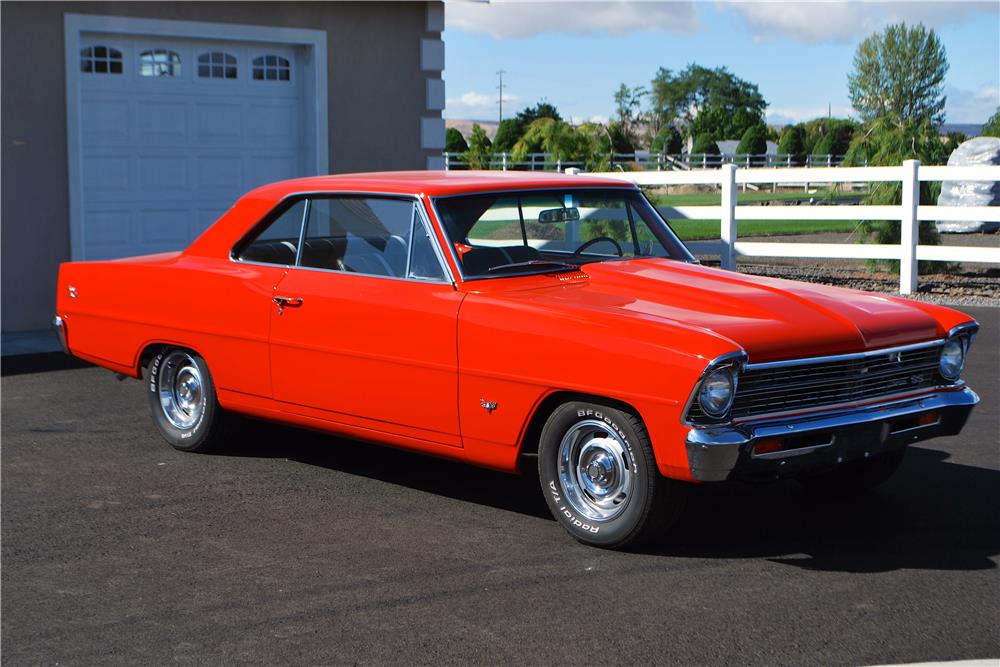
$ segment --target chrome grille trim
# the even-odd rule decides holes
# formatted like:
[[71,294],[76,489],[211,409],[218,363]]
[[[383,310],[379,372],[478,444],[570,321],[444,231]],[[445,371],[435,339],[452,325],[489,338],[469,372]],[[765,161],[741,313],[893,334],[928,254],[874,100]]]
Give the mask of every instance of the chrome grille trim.
[[946,341],[936,340],[929,342],[851,354],[755,364],[748,364],[742,374],[731,414],[732,419],[739,420],[751,417],[862,402],[954,384],[945,380],[938,372],[939,349]]

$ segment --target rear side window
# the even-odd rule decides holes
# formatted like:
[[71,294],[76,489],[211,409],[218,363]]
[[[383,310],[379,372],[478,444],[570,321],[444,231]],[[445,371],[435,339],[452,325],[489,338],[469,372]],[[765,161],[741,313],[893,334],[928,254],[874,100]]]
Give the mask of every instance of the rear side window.
[[434,247],[434,243],[413,200],[372,197],[314,197],[298,201],[278,213],[237,249],[236,257],[240,260],[388,277],[438,281],[446,279]]
[[299,200],[279,214],[270,223],[266,223],[250,240],[243,245],[237,256],[240,260],[282,265],[295,265],[300,235],[307,206],[305,200]]

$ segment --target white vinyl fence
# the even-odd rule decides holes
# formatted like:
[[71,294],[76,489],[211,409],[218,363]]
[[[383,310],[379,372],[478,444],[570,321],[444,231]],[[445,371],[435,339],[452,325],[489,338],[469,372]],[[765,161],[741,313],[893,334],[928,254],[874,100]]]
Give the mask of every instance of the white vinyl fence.
[[[918,245],[918,221],[977,221],[1000,222],[1000,207],[925,206],[919,204],[919,184],[923,181],[1000,181],[1000,166],[955,167],[951,166],[920,166],[919,161],[909,160],[899,167],[770,168],[739,168],[729,163],[716,170],[619,172],[592,174],[620,179],[647,186],[692,184],[697,185],[720,185],[722,206],[684,206],[661,208],[663,217],[721,221],[721,242],[695,242],[685,244],[696,254],[719,254],[723,268],[736,269],[736,256],[757,257],[888,259],[900,261],[900,294],[911,294],[917,289],[917,260],[1000,264],[1000,248]],[[742,242],[737,239],[737,220],[901,220],[901,244],[853,244],[774,242]],[[902,183],[902,204],[897,206],[834,205],[811,206],[743,206],[738,204],[737,186],[742,184],[867,183],[894,181]]]

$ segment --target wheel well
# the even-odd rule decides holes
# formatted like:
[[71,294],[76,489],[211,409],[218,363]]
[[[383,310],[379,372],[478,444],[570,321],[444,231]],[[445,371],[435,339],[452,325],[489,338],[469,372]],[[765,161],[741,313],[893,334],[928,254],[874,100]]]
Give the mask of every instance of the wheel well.
[[522,438],[519,454],[519,465],[523,465],[526,458],[533,459],[537,457],[539,441],[542,430],[547,419],[558,406],[571,401],[584,401],[603,404],[633,414],[642,419],[641,414],[632,406],[622,401],[603,396],[567,391],[557,391],[547,396],[539,403],[532,416]]
[[167,348],[175,348],[187,350],[195,354],[199,354],[196,350],[183,345],[158,342],[148,344],[142,351],[139,356],[137,372],[137,376],[141,378],[144,370],[152,359],[163,350]]

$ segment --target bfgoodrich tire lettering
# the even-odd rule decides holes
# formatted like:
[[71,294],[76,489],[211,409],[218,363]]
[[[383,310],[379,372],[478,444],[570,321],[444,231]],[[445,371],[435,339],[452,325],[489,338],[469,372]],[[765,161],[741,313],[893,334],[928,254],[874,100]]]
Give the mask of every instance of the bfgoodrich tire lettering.
[[573,537],[586,544],[608,548],[633,547],[662,536],[677,519],[683,507],[687,489],[684,483],[662,477],[658,471],[646,427],[637,415],[597,403],[574,401],[561,405],[548,418],[540,436],[538,461],[540,482],[547,503],[553,515]]
[[224,413],[218,403],[212,378],[205,360],[195,353],[181,348],[165,348],[150,361],[147,367],[146,383],[153,420],[161,434],[173,447],[181,451],[200,452],[209,451],[219,444],[224,418]]

